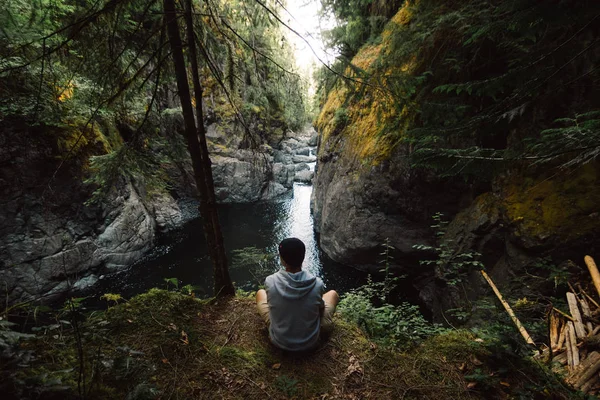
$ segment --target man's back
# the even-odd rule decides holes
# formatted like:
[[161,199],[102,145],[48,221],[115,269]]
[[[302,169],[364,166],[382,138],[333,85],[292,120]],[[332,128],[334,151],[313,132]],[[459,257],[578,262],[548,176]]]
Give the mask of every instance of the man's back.
[[269,307],[270,321],[269,333],[271,339],[276,346],[286,350],[296,351],[307,350],[314,347],[317,343],[319,338],[321,309],[325,306],[322,298],[324,287],[322,280],[305,271],[301,271],[294,273],[280,271],[267,277],[265,283]]

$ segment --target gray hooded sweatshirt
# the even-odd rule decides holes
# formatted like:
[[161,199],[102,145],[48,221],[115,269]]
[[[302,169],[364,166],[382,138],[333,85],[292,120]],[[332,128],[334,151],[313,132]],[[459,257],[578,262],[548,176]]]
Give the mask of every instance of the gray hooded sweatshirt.
[[267,277],[265,283],[270,315],[270,325],[269,332],[271,341],[278,347],[285,350],[294,351],[310,350],[318,343],[320,328],[320,309],[324,307],[322,296],[324,292],[324,285],[321,279],[313,276],[305,271],[291,273],[282,270]]

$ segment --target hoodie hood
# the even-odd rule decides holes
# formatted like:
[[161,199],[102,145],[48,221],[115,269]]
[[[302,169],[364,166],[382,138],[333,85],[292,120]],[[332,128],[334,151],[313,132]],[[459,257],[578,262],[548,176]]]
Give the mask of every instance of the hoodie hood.
[[293,299],[298,299],[303,297],[312,291],[316,284],[318,278],[303,270],[296,273],[290,273],[284,270],[282,270],[273,275],[274,279],[274,287],[284,298]]

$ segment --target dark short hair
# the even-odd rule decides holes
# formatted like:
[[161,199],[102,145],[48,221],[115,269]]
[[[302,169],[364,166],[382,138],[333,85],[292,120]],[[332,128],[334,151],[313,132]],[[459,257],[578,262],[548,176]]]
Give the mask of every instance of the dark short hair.
[[301,268],[305,255],[305,246],[303,242],[299,239],[295,238],[286,238],[280,242],[279,247],[279,253],[282,259],[290,266],[294,268]]

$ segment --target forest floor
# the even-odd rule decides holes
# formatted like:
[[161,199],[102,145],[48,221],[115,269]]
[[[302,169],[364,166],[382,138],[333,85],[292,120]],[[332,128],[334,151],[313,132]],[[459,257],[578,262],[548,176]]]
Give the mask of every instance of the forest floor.
[[[491,346],[468,331],[454,330],[434,337],[408,351],[397,352],[372,343],[360,329],[335,315],[335,332],[313,352],[299,355],[282,352],[270,344],[265,326],[256,311],[252,294],[223,300],[200,300],[175,292],[153,289],[149,292],[100,312],[94,312],[75,326],[63,320],[38,332],[37,337],[21,343],[21,349],[36,355],[26,366],[11,367],[10,376],[15,383],[8,398],[176,399],[407,399],[533,398],[562,399],[577,397],[543,366],[526,358],[497,353]],[[85,374],[79,377],[82,355]]]

